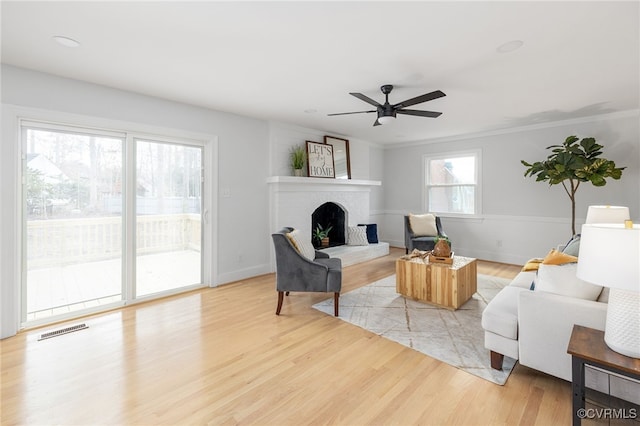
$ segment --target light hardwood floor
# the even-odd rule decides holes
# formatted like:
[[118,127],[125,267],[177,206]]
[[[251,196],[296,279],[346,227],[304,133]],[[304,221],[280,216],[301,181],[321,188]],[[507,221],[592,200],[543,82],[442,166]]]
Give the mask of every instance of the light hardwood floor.
[[[325,294],[292,293],[285,301],[281,316],[276,316],[275,276],[270,274],[215,288],[198,291],[85,318],[68,324],[87,323],[89,329],[37,342],[37,338],[48,329],[26,331],[1,342],[1,425],[81,424],[110,424],[145,425],[212,424],[300,425],[307,424],[374,425],[456,424],[461,425],[530,424],[554,425],[571,423],[571,384],[517,364],[505,386],[498,386],[316,310],[310,306],[329,297]],[[392,248],[390,256],[344,268],[342,291],[346,292],[394,273],[395,259],[405,252]],[[479,261],[478,272],[511,278],[519,271],[518,266]]]

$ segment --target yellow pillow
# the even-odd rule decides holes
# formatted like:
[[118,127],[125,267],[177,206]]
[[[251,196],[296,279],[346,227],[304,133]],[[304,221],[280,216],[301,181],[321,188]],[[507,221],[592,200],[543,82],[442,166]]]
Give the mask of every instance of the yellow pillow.
[[303,256],[310,260],[315,260],[315,250],[310,240],[303,237],[301,231],[297,229],[295,229],[286,235],[287,237],[297,251]]
[[528,260],[526,264],[523,266],[522,271],[533,271],[538,270],[539,266],[542,262],[545,259],[539,258],[533,258],[529,260]]
[[522,271],[534,271],[538,270],[540,264],[551,265],[561,265],[569,263],[576,263],[578,260],[578,258],[574,256],[568,255],[555,249],[551,249],[544,259],[540,258],[533,258],[527,261],[527,263],[523,266]]
[[579,260],[577,257],[569,255],[555,249],[551,249],[551,250],[547,255],[542,262],[542,264],[549,265],[560,265],[570,263],[575,263]]
[[300,253],[300,249],[297,244],[296,240],[292,234],[291,232],[290,232],[286,234],[286,236],[296,250],[297,251]]

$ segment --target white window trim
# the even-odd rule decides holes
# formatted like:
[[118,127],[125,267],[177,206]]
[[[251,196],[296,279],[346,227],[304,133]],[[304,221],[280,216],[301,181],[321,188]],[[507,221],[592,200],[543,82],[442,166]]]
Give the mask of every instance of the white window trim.
[[[467,214],[444,212],[436,212],[440,217],[463,218],[472,218],[476,219],[482,217],[482,150],[480,149],[474,149],[475,150],[453,151],[436,153],[423,155],[422,164],[422,206],[425,211],[429,211],[428,186],[427,179],[429,175],[429,163],[433,160],[473,156],[475,159],[475,184],[474,203],[476,211],[472,214]],[[455,184],[449,185],[430,185],[433,186],[462,186]]]

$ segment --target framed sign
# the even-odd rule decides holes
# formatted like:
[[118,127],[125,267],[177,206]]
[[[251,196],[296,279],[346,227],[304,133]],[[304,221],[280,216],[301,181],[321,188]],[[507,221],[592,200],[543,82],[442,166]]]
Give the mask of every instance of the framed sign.
[[335,178],[334,158],[333,155],[334,149],[332,145],[322,143],[318,143],[306,140],[308,176],[312,177]]
[[349,146],[349,141],[345,139],[328,136],[324,136],[324,143],[332,145],[334,149],[334,156],[335,178],[340,179],[351,179]]

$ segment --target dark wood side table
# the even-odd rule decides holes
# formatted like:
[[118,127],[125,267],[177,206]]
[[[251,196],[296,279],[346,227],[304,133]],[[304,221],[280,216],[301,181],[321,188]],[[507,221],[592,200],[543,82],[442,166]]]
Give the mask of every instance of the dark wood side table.
[[597,330],[579,325],[574,325],[570,339],[567,351],[572,357],[573,421],[574,426],[580,425],[585,413],[585,364],[590,365],[628,377],[640,379],[640,359],[631,358],[611,350],[604,341],[604,331]]

